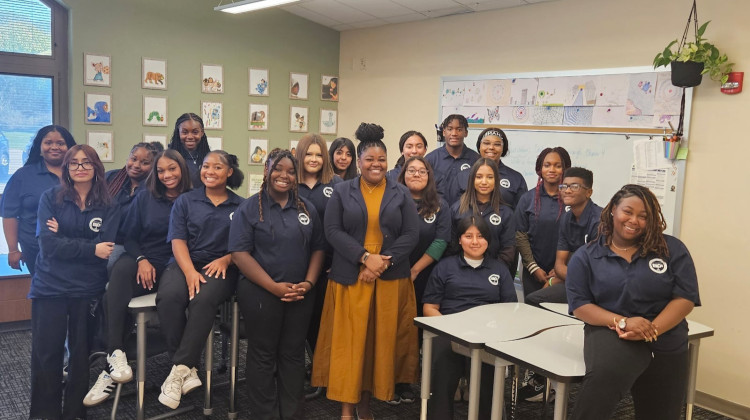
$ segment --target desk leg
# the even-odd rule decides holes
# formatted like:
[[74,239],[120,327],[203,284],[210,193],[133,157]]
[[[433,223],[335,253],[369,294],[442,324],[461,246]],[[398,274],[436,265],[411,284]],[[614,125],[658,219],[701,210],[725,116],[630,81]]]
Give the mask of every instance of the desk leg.
[[504,404],[504,387],[506,366],[504,365],[502,360],[496,357],[494,360],[494,371],[493,394],[491,420],[502,420],[502,416]]
[[232,304],[232,317],[230,364],[230,397],[228,418],[233,420],[238,418],[238,413],[235,407],[236,401],[237,370],[238,356],[239,324],[239,313],[238,304],[235,300]]
[[468,420],[478,420],[479,397],[479,393],[481,377],[481,368],[482,362],[481,357],[482,349],[471,349],[471,356],[469,392],[469,401]]
[[518,365],[513,365],[513,377],[511,387],[511,408],[510,419],[515,420],[515,417],[517,405],[518,392],[519,384],[519,375],[522,368]]
[[421,405],[420,420],[427,420],[427,406],[430,395],[431,373],[432,349],[433,338],[437,335],[423,329],[422,361],[421,395]]
[[214,332],[212,327],[207,339],[205,347],[205,367],[206,371],[205,396],[203,412],[205,416],[209,416],[213,413],[211,400],[213,353],[213,346]]
[[136,317],[137,321],[137,400],[137,420],[144,420],[144,401],[145,379],[146,340],[146,327],[145,312],[138,312]]
[[696,339],[694,340],[690,340],[688,344],[689,358],[689,372],[686,399],[686,413],[685,420],[691,420],[693,413],[696,382],[698,358],[699,351],[700,339]]
[[558,381],[555,399],[554,414],[554,420],[565,420],[567,415],[568,395],[569,392],[567,383],[559,382]]

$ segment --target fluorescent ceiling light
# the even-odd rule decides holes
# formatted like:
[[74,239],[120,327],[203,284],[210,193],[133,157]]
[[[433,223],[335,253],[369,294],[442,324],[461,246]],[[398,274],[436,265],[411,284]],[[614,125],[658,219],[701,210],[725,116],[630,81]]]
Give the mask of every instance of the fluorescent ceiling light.
[[300,0],[243,0],[224,5],[220,5],[214,8],[215,11],[220,11],[228,13],[236,14],[274,7],[299,1]]

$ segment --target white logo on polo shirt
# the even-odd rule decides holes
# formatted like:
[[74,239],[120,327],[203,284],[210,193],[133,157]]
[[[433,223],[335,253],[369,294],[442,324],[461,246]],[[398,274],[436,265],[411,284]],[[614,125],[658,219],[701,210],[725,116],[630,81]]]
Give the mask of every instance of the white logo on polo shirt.
[[500,277],[498,274],[493,274],[488,277],[489,282],[493,285],[498,285]]
[[233,218],[233,216],[234,212],[231,212],[229,215],[230,222]]
[[429,216],[424,218],[424,221],[429,224],[433,223],[436,219],[436,215],[434,214],[433,214]]
[[649,261],[649,268],[654,272],[658,274],[661,274],[667,271],[667,264],[663,259],[659,258],[655,258]]
[[92,219],[91,219],[89,223],[89,229],[95,232],[99,232],[102,224],[102,218],[96,217]]
[[469,169],[471,166],[467,163],[461,165],[460,170],[463,171]]
[[504,178],[500,180],[499,185],[502,187],[507,189],[510,188],[510,181],[507,179]]
[[307,215],[303,213],[299,213],[298,215],[298,219],[301,224],[303,225],[307,225],[310,223],[310,219]]
[[323,189],[323,193],[325,197],[329,198],[331,197],[333,192],[333,188],[331,187],[324,187]]
[[571,206],[565,206],[565,212],[569,212],[571,208]]
[[490,223],[496,226],[500,224],[502,220],[500,216],[496,214],[492,214],[489,218]]

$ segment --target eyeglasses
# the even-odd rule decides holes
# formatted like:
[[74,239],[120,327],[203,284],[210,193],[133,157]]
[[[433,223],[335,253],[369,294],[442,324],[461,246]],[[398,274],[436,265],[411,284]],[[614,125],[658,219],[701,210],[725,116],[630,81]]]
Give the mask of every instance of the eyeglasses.
[[413,176],[418,173],[421,176],[425,176],[429,173],[428,172],[426,169],[422,169],[408,168],[407,170],[406,168],[406,173],[411,176]]
[[91,170],[94,168],[94,164],[90,162],[81,162],[83,163],[70,162],[68,165],[68,170],[71,171],[75,171],[81,169],[79,168],[83,168],[83,170]]
[[587,190],[588,188],[581,184],[577,183],[573,183],[571,184],[560,184],[559,186],[559,190],[563,193],[566,189],[570,189],[572,192],[576,192],[582,189]]

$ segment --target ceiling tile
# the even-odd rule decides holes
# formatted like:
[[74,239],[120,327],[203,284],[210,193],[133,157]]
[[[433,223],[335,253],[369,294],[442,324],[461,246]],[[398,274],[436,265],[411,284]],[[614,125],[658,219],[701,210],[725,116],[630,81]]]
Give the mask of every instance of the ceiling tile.
[[331,28],[340,32],[342,31],[354,29],[356,28],[349,24],[338,24],[340,25],[335,25],[331,27]]
[[419,13],[411,13],[409,14],[403,15],[385,18],[383,19],[389,23],[399,23],[430,19],[427,16]]
[[318,23],[325,26],[331,27],[338,24],[343,23],[330,18],[302,7],[298,5],[292,5],[290,6],[283,6],[282,9],[311,21]]
[[353,8],[341,2],[338,2],[334,0],[313,0],[301,4],[300,7],[310,10],[314,12],[328,17],[341,23],[347,23],[372,20],[374,16],[368,14]]
[[374,20],[359,22],[353,22],[348,25],[355,27],[356,28],[363,28],[381,26],[382,26],[388,23],[387,22],[381,19],[374,19]]
[[440,17],[472,12],[472,9],[466,6],[457,4],[452,7],[422,11],[420,12],[431,18],[436,18]]
[[415,11],[422,12],[453,7],[458,6],[457,2],[450,0],[390,0],[395,3],[399,4]]
[[388,0],[337,0],[340,2],[345,3],[353,8],[364,12],[370,15],[380,18],[384,18],[398,16],[413,13],[413,10]]
[[455,0],[478,12],[483,11],[494,10],[524,5],[528,4],[521,0]]

